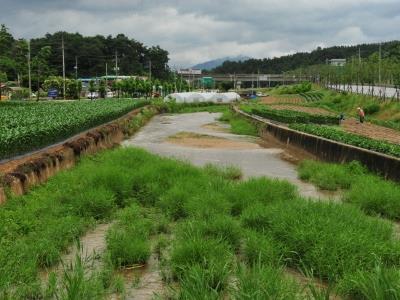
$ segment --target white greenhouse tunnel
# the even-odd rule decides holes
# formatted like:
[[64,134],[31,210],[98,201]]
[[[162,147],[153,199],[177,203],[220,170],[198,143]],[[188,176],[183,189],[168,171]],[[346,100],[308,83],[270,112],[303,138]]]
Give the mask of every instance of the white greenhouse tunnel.
[[174,93],[167,96],[165,100],[174,100],[178,103],[189,103],[204,102],[225,103],[229,103],[240,100],[240,95],[234,92],[220,93],[211,92],[207,93],[201,92],[186,92],[184,93]]

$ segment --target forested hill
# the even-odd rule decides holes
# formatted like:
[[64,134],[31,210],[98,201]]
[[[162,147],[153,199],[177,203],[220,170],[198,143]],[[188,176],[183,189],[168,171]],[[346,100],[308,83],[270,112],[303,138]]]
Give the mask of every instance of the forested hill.
[[[32,73],[34,77],[38,71],[42,77],[50,75],[62,75],[62,39],[64,39],[66,72],[68,77],[75,77],[75,60],[78,59],[78,77],[85,77],[100,76],[105,75],[106,62],[108,66],[108,73],[114,76],[115,58],[117,53],[118,61],[119,75],[149,74],[149,60],[152,64],[152,73],[154,77],[162,79],[167,76],[166,64],[168,63],[168,52],[157,46],[147,47],[140,42],[121,34],[105,37],[100,35],[92,36],[84,36],[78,33],[57,32],[53,34],[47,34],[43,37],[31,40]],[[10,33],[6,26],[2,25],[0,31],[0,73],[5,73],[9,80],[16,80],[18,76],[26,82],[28,45],[27,40],[15,39]]]
[[[298,53],[277,58],[251,59],[241,62],[234,62],[226,61],[219,67],[212,70],[211,73],[256,73],[258,72],[266,74],[280,73],[296,69],[302,67],[326,63],[326,59],[341,58],[350,58],[358,55],[360,48],[361,56],[362,58],[366,58],[379,51],[379,44],[361,44],[363,45],[349,46],[338,46],[326,48],[319,48],[309,53]],[[389,57],[396,56],[400,61],[400,41],[392,41],[390,42],[382,43],[382,53],[383,57]]]

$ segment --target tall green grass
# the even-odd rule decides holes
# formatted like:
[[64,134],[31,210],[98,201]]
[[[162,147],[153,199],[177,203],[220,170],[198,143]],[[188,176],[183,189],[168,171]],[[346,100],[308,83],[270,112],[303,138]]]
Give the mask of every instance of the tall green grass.
[[336,190],[341,189],[345,190],[343,200],[359,207],[368,214],[373,215],[378,215],[395,220],[400,220],[400,185],[394,182],[382,178],[369,172],[357,162],[342,165],[325,163],[313,161],[303,161],[299,167],[299,177],[304,180],[312,182],[320,188],[326,190]]
[[[29,195],[12,198],[0,210],[0,294],[14,299],[41,298],[44,294],[37,274],[41,267],[56,265],[63,250],[90,227],[99,222],[115,221],[107,236],[107,259],[112,268],[122,267],[145,263],[151,253],[150,241],[161,232],[168,232],[172,240],[167,246],[165,240],[158,245],[159,255],[163,257],[165,273],[171,273],[172,286],[177,286],[175,297],[182,299],[216,299],[228,296],[239,299],[249,295],[255,297],[290,298],[297,293],[296,287],[281,272],[286,265],[301,269],[307,268],[318,277],[344,286],[354,294],[363,292],[360,283],[346,279],[357,275],[359,271],[367,274],[375,271],[377,258],[384,269],[398,268],[400,261],[400,243],[393,239],[393,229],[389,223],[366,215],[352,206],[309,202],[298,198],[296,188],[286,182],[262,178],[238,181],[215,170],[194,167],[184,162],[159,157],[138,149],[116,149],[85,158],[72,170],[60,173],[44,185],[33,190]],[[106,289],[112,285],[106,275],[103,285]],[[18,289],[18,295],[12,293]]]
[[230,110],[225,110],[219,120],[225,122],[229,123],[231,127],[231,132],[235,134],[241,135],[258,136],[258,129],[256,125],[248,120],[242,117],[236,115]]
[[393,229],[390,223],[366,216],[356,208],[346,205],[329,203],[309,202],[302,200],[297,200],[289,203],[279,202],[266,206],[260,204],[249,207],[243,213],[241,217],[244,226],[264,234],[283,244],[282,253],[283,258],[293,267],[311,269],[315,275],[330,282],[338,282],[346,275],[362,270],[368,271],[373,270],[377,258],[386,266],[400,266],[400,242],[393,239]]

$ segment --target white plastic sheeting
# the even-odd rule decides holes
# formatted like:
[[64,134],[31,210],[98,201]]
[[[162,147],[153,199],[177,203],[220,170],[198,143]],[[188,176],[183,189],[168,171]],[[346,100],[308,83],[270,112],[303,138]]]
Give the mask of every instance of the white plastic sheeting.
[[240,95],[234,92],[222,93],[211,93],[191,92],[184,93],[176,93],[168,95],[165,99],[174,99],[178,103],[189,103],[204,102],[225,103],[229,103],[240,100]]

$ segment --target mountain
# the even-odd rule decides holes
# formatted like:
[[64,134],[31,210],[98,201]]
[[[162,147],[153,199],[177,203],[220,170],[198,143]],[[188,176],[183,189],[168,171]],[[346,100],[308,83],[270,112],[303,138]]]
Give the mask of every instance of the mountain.
[[192,67],[192,69],[209,70],[211,70],[220,66],[226,61],[235,62],[241,62],[250,59],[250,57],[239,55],[240,56],[232,57],[226,57],[213,60],[198,64]]

